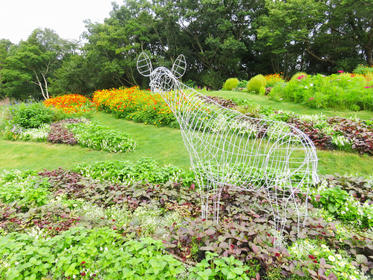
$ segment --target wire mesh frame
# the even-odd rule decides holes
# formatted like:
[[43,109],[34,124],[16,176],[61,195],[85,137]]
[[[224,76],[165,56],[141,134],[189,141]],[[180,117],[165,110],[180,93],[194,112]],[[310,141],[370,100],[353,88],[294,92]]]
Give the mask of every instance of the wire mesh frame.
[[[192,168],[194,170],[199,187],[203,195],[201,205],[202,218],[210,218],[210,205],[209,201],[212,195],[213,201],[211,206],[213,219],[218,223],[222,188],[226,186],[243,190],[262,191],[266,193],[268,204],[274,220],[274,227],[281,236],[285,229],[289,211],[294,210],[297,216],[297,232],[307,216],[307,207],[309,191],[309,186],[318,182],[317,167],[318,160],[314,144],[304,133],[297,128],[284,122],[249,117],[238,112],[224,107],[208,97],[185,85],[178,80],[185,72],[186,66],[185,57],[181,55],[176,60],[171,71],[164,67],[159,67],[153,70],[149,57],[143,52],[139,57],[137,64],[140,73],[150,73],[150,87],[152,92],[159,93],[168,105],[179,124],[183,141],[189,154]],[[305,194],[305,202],[303,209],[297,195],[301,192]]]

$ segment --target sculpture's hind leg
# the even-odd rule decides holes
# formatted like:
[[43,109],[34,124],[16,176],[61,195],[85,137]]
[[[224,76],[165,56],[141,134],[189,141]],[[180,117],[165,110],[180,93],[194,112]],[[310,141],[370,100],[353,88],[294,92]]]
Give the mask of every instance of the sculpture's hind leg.
[[202,219],[210,220],[210,219],[216,222],[217,223],[219,222],[220,208],[220,200],[221,196],[222,188],[217,186],[216,184],[210,184],[212,185],[202,187],[201,190],[201,209]]
[[220,222],[219,221],[220,209],[220,202],[222,190],[222,186],[221,188],[218,184],[217,186],[214,186],[213,191],[213,205],[214,209],[213,218],[216,223]]
[[205,189],[203,187],[200,193],[201,199],[201,215],[202,219],[206,219],[206,221],[209,217],[209,192]]

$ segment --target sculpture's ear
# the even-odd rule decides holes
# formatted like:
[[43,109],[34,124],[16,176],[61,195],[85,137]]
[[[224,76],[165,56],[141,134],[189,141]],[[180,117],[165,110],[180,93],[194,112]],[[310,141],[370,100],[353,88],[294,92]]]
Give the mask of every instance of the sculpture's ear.
[[148,55],[144,52],[143,52],[138,56],[137,63],[137,69],[140,74],[147,77],[151,74],[153,70],[151,61]]
[[171,71],[177,79],[181,78],[185,73],[186,69],[186,60],[184,55],[180,54],[176,59],[172,67]]

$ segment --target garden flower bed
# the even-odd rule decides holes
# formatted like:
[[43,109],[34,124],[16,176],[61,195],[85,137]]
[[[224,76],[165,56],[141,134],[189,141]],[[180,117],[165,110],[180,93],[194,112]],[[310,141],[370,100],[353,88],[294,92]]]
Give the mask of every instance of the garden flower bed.
[[[268,205],[264,194],[238,191],[227,187],[223,189],[221,211],[221,222],[217,224],[200,219],[200,198],[195,186],[192,173],[172,166],[161,166],[148,158],[137,162],[100,162],[76,166],[73,170],[15,171],[7,172],[0,177],[0,274],[11,279],[24,279],[33,274],[38,279],[46,278],[115,279],[143,277],[142,279],[344,279],[367,279],[372,270],[372,203],[370,191],[373,182],[362,178],[326,176],[319,185],[313,187],[312,203],[307,205],[310,215],[300,236],[296,236],[296,217],[289,219],[282,245],[274,245],[276,236],[271,225],[272,217],[266,209]],[[348,205],[357,205],[367,213],[366,223],[335,214]],[[343,191],[343,200],[321,190],[325,187]],[[342,204],[349,200],[353,204]]]
[[[67,144],[74,145],[76,144],[96,150],[101,150],[111,152],[126,152],[134,150],[136,145],[132,138],[122,131],[114,130],[83,118],[68,118],[71,116],[76,116],[76,113],[85,113],[83,106],[87,103],[81,103],[81,107],[73,107],[75,111],[71,111],[71,108],[67,107],[67,113],[54,110],[39,103],[32,104],[22,104],[10,107],[5,127],[3,133],[8,140],[36,141]],[[67,100],[72,100],[68,97]]]
[[[278,121],[283,121],[288,123],[299,129],[309,136],[314,143],[316,147],[323,149],[334,149],[348,151],[356,151],[362,153],[373,155],[373,123],[370,121],[365,121],[340,118],[328,118],[322,115],[312,116],[301,116],[296,114],[278,111],[265,107],[258,106],[253,112],[246,113],[249,117],[262,118]],[[113,90],[104,90],[95,92],[93,100],[99,109],[112,113],[117,117],[160,126],[165,125],[173,127],[179,127],[172,113],[162,98],[157,94],[152,94],[148,91],[141,91],[136,87],[133,88]],[[222,106],[235,109],[234,105],[244,105],[241,100],[235,100],[231,101],[220,98],[212,97],[214,101]],[[212,131],[216,131],[217,127],[222,127],[221,123],[224,122],[224,116],[206,121]],[[206,112],[213,112],[214,106],[207,99],[203,99],[206,103]],[[281,78],[278,76],[270,76],[269,79],[277,80]]]
[[45,106],[49,107],[53,107],[59,109],[68,114],[77,114],[90,112],[95,109],[95,104],[88,98],[82,95],[78,94],[66,94],[68,95],[64,95],[48,99],[43,102]]

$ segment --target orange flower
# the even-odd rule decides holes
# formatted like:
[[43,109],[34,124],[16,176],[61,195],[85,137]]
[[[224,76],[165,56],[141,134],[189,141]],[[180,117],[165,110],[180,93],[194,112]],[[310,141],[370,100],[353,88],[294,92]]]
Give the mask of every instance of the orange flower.
[[84,96],[79,94],[66,94],[68,95],[59,96],[54,98],[50,98],[46,100],[43,102],[45,106],[50,107],[52,106],[58,109],[62,110],[66,113],[72,113],[85,112],[85,110],[91,110],[95,108],[95,104],[91,102],[91,100]]

